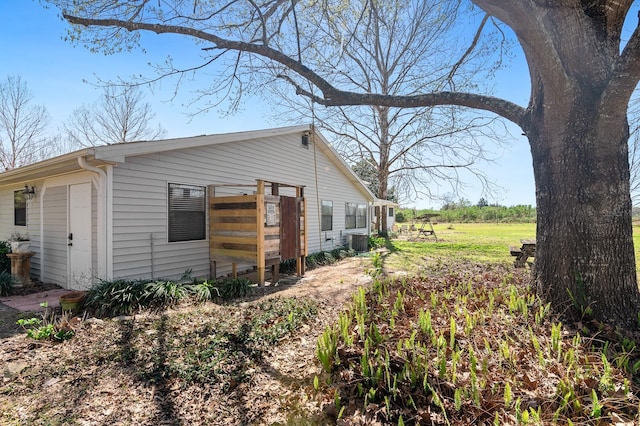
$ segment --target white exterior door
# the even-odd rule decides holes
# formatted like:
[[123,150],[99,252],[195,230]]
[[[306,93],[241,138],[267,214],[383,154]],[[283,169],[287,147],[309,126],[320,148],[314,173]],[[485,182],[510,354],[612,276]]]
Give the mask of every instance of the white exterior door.
[[92,281],[91,265],[92,255],[91,250],[92,246],[91,241],[91,234],[92,230],[91,223],[91,204],[92,196],[90,183],[83,183],[69,186],[69,236],[68,234],[69,261],[68,288],[80,290],[89,288]]

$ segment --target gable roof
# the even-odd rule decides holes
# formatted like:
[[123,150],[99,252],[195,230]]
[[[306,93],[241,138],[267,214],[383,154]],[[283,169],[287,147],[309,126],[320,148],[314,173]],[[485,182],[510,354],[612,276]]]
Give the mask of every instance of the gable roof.
[[114,165],[125,162],[128,157],[229,143],[307,132],[312,132],[315,136],[316,145],[348,178],[370,201],[374,201],[375,197],[363,182],[329,144],[327,140],[311,125],[301,125],[285,127],[239,132],[149,141],[128,142],[83,149],[35,163],[0,173],[0,186],[20,184],[26,181],[40,179],[84,170],[79,161],[84,161],[91,166]]

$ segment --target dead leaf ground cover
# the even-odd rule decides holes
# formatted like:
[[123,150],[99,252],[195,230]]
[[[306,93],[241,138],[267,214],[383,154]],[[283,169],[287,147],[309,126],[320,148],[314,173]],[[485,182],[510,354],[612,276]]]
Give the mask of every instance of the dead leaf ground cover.
[[35,341],[21,334],[0,340],[2,379],[0,386],[0,424],[154,425],[163,424],[506,424],[635,424],[638,418],[638,354],[634,340],[589,323],[561,326],[541,303],[527,291],[528,272],[513,269],[506,258],[479,261],[477,257],[497,252],[494,244],[486,249],[446,249],[452,242],[443,231],[442,243],[434,244],[397,242],[387,251],[368,258],[355,257],[308,272],[302,281],[263,290],[252,298],[225,303],[183,304],[173,309],[110,320],[88,319],[72,323],[76,333],[73,339],[57,344]]
[[98,425],[215,424],[283,424],[301,416],[316,424],[325,423],[320,400],[310,392],[313,377],[321,372],[315,360],[316,338],[349,299],[352,291],[371,282],[371,277],[364,272],[370,262],[367,258],[353,257],[332,266],[309,271],[305,278],[292,284],[258,289],[254,297],[225,304],[186,304],[158,313],[148,312],[112,320],[91,318],[73,323],[75,336],[70,340],[57,344],[32,340],[21,334],[2,339],[0,346],[1,381],[0,386],[0,424],[94,424]]
[[502,265],[493,265],[453,262],[418,277],[375,281],[370,292],[360,292],[332,329],[326,330],[320,338],[319,357],[325,369],[315,386],[322,392],[337,421],[343,424],[448,424],[456,425],[551,424],[614,424],[635,425],[639,421],[638,374],[640,356],[634,342],[596,324],[561,324],[549,311],[549,306],[539,301],[526,284],[528,277],[521,271],[511,272]]

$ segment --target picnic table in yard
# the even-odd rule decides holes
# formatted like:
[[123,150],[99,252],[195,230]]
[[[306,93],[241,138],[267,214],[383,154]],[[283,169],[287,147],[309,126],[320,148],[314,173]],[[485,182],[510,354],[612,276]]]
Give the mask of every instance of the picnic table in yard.
[[516,257],[514,264],[515,268],[525,267],[527,263],[528,257],[535,257],[536,243],[536,239],[520,239],[521,244],[521,248],[510,246],[510,251],[511,255]]

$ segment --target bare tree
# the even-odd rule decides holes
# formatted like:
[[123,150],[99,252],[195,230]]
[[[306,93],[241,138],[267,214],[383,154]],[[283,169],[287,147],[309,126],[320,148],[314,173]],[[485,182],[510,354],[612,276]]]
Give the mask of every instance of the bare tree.
[[109,86],[104,89],[99,101],[89,105],[84,105],[74,110],[67,123],[63,124],[63,130],[68,140],[69,145],[76,148],[144,140],[153,140],[161,138],[166,132],[159,124],[157,128],[150,128],[150,122],[155,116],[151,109],[150,104],[146,103],[138,86],[126,86],[122,88]]
[[[299,2],[288,0],[211,2],[179,0],[169,3],[132,0],[123,3],[106,0],[48,0],[63,9],[63,17],[73,24],[72,39],[109,50],[135,47],[141,31],[192,37],[210,56],[193,68],[203,67],[230,52],[235,59],[227,81],[242,81],[240,70],[250,70],[257,75],[261,69],[273,71],[276,77],[290,82],[298,94],[324,106],[368,105],[403,108],[455,105],[492,112],[519,125],[528,138],[531,148],[536,186],[537,214],[536,289],[558,313],[585,312],[587,307],[595,318],[619,326],[636,328],[640,303],[632,236],[627,108],[629,100],[640,78],[640,30],[637,26],[625,43],[622,36],[623,25],[632,8],[634,0],[554,0],[471,0],[468,4],[475,5],[513,31],[525,55],[532,89],[529,104],[525,107],[506,100],[452,87],[438,91],[410,92],[399,95],[375,93],[363,88],[355,90],[347,85],[350,70],[329,68],[318,58],[304,56],[305,49],[313,43],[324,43],[318,28],[329,25],[332,17],[345,3],[341,1]],[[355,14],[352,27],[344,29],[344,44],[351,43],[362,21]],[[327,49],[327,54],[341,54]]]
[[49,120],[49,116],[45,107],[33,104],[33,96],[20,76],[8,76],[4,82],[0,83],[0,166],[5,170],[9,170],[35,162],[46,158],[52,154],[54,145],[45,139],[45,131]]
[[[490,74],[502,60],[499,48],[502,42],[494,37],[480,37],[482,32],[488,33],[486,23],[491,21],[485,16],[475,34],[455,26],[456,19],[463,15],[470,19],[475,18],[458,2],[425,1],[409,3],[360,1],[351,1],[324,21],[320,18],[315,21],[323,44],[308,43],[304,51],[305,58],[319,58],[324,67],[349,71],[342,86],[357,90],[393,96],[409,92],[435,91],[453,87],[459,89],[478,86],[473,76]],[[332,109],[316,108],[292,92],[289,85],[271,85],[288,110],[285,115],[291,122],[311,121],[334,136],[335,148],[354,166],[366,164],[372,168],[369,179],[375,178],[374,193],[379,199],[389,199],[389,188],[396,188],[395,195],[407,200],[422,196],[435,198],[436,192],[431,190],[446,185],[455,191],[464,185],[459,176],[463,169],[467,175],[475,175],[485,191],[489,190],[486,177],[476,166],[479,162],[488,160],[490,156],[483,142],[491,139],[497,147],[503,138],[496,136],[490,126],[496,118],[471,113],[454,106],[434,108],[424,107],[405,109],[382,106],[340,106]],[[377,227],[379,233],[385,234],[387,227],[386,207],[383,207]],[[347,28],[354,28],[348,34],[350,42],[344,43]]]

